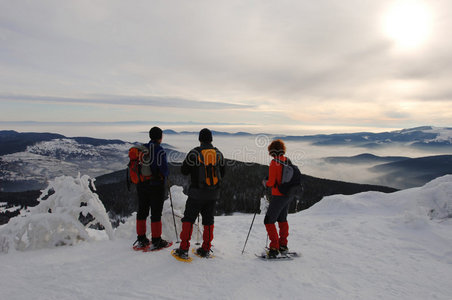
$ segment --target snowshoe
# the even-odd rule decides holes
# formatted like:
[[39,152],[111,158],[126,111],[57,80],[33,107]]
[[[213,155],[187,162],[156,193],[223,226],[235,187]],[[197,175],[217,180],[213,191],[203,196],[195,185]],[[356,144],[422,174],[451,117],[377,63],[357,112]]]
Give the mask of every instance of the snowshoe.
[[184,250],[180,248],[175,248],[177,249],[172,250],[171,255],[177,259],[177,260],[187,262],[191,262],[192,260],[192,258],[188,256],[188,250]]
[[138,236],[137,240],[134,243],[132,248],[136,251],[142,251],[146,252],[150,250],[151,246],[151,244],[149,240],[146,236]]
[[278,249],[271,248],[266,251],[267,255],[267,257],[271,259],[274,258],[275,258],[280,254]]
[[150,249],[152,251],[157,251],[166,248],[170,247],[173,243],[160,238],[156,239],[153,239],[152,241],[152,245]]
[[289,250],[287,246],[280,246],[279,248],[279,252],[282,254],[286,254],[289,253]]
[[296,257],[300,257],[303,255],[299,252],[289,251],[285,254],[288,256],[292,257],[292,258]]
[[256,258],[257,257],[263,260],[291,260],[294,259],[290,256],[289,255],[280,253],[277,249],[270,249],[266,248],[265,251],[260,254],[256,254]]
[[202,258],[213,258],[212,251],[213,250],[205,250],[204,248],[200,247],[195,250],[193,250],[193,253],[198,256]]

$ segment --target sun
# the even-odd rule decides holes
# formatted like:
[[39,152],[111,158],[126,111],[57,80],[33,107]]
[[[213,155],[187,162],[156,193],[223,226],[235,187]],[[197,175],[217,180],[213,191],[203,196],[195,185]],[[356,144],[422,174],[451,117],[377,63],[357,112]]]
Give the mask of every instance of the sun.
[[398,47],[405,49],[410,49],[417,48],[426,42],[431,32],[431,27],[432,19],[429,7],[424,2],[413,0],[402,0],[400,1],[396,1],[387,11],[383,18],[383,29],[385,34],[395,42]]

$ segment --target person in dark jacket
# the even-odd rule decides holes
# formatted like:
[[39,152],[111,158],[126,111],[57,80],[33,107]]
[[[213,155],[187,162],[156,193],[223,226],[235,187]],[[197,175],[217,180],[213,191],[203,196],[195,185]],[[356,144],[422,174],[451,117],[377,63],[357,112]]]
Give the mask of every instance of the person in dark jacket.
[[[152,127],[149,132],[150,142],[146,145],[150,152],[150,164],[152,172],[152,179],[137,183],[138,207],[136,219],[136,224],[137,240],[134,244],[134,250],[153,250],[171,246],[172,244],[161,238],[162,230],[162,224],[161,220],[163,205],[165,198],[165,187],[169,173],[169,170],[165,151],[161,146],[163,135],[162,130],[158,127]],[[146,235],[146,220],[149,215],[149,210],[151,210],[151,242]]]
[[[188,252],[190,245],[190,241],[193,229],[193,225],[200,212],[201,212],[203,228],[203,244],[195,251],[199,256],[206,257],[210,256],[211,244],[213,238],[215,205],[220,195],[219,184],[225,173],[225,162],[222,153],[212,145],[212,134],[209,129],[205,128],[200,131],[199,136],[200,147],[193,148],[187,155],[181,167],[182,174],[191,176],[191,182],[188,193],[188,197],[182,221],[182,231],[180,235],[181,240],[180,247],[175,250],[175,254],[180,257],[186,259],[188,258]],[[216,165],[216,170],[209,170],[205,166],[209,157],[214,160]],[[208,174],[210,172],[215,174]]]
[[[273,141],[268,147],[269,155],[273,158],[270,164],[268,180],[263,180],[263,185],[266,187],[271,187],[272,193],[270,202],[264,221],[270,242],[268,254],[269,257],[276,257],[280,252],[285,253],[289,251],[287,245],[288,243],[289,227],[287,219],[289,205],[292,199],[290,196],[281,193],[278,188],[282,180],[282,171],[283,167],[281,162],[285,163],[288,159],[284,156],[286,149],[283,140],[278,139]],[[275,223],[278,222],[279,232],[279,236]]]

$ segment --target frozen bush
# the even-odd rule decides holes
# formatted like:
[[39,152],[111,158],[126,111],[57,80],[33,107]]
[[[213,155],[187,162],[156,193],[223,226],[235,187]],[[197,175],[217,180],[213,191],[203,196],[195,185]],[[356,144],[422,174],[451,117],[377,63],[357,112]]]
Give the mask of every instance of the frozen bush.
[[66,245],[73,245],[81,241],[91,241],[87,229],[95,225],[99,228],[103,228],[110,239],[113,239],[113,230],[104,206],[97,195],[91,190],[95,190],[94,181],[88,175],[80,176],[80,174],[75,178],[68,176],[62,176],[50,181],[48,187],[42,191],[38,205],[22,212],[19,216],[11,219],[8,224],[0,228],[0,252],[7,252],[13,250],[25,250],[45,248]]

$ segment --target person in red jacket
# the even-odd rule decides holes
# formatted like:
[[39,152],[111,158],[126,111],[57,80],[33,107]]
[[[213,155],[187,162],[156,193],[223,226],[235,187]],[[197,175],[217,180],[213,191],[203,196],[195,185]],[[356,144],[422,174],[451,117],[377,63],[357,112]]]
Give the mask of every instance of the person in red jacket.
[[[268,147],[269,155],[273,158],[270,164],[268,180],[263,181],[264,186],[271,187],[272,195],[268,209],[265,217],[264,222],[270,241],[268,256],[271,257],[275,257],[280,253],[288,253],[288,248],[287,246],[288,242],[289,228],[287,220],[289,205],[292,199],[292,198],[281,193],[278,188],[281,183],[283,165],[279,162],[285,162],[288,160],[284,155],[286,151],[285,145],[282,140],[278,139],[273,141]],[[278,222],[279,230],[279,235],[275,223]]]

